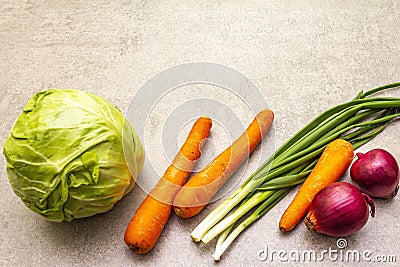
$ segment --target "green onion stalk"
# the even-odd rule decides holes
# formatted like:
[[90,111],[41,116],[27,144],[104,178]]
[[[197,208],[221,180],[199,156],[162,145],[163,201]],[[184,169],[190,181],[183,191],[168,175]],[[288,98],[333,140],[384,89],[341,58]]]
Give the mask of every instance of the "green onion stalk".
[[238,189],[211,212],[192,232],[191,236],[194,241],[207,243],[218,237],[215,252],[213,256],[215,260],[219,260],[221,256],[240,233],[257,220],[264,215],[293,189],[304,181],[310,173],[327,145],[335,139],[339,138],[349,141],[357,149],[371,140],[384,130],[387,125],[400,116],[400,98],[392,97],[369,97],[374,94],[384,90],[400,86],[400,82],[376,88],[365,92],[361,91],[353,100],[333,107],[323,112],[295,134],[279,148],[249,177],[243,183]]

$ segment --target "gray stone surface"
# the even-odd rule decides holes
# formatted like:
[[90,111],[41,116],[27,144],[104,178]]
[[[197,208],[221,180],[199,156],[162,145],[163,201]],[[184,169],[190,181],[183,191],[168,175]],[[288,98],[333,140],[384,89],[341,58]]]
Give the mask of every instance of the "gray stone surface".
[[[37,1],[27,0],[21,1],[1,0],[0,5],[0,142],[1,147],[26,102],[35,92],[50,88],[74,88],[91,92],[103,97],[126,112],[131,99],[140,86],[158,72],[178,64],[197,61],[215,62],[236,69],[251,79],[260,90],[276,116],[271,140],[277,147],[315,116],[327,108],[352,98],[360,91],[399,80],[400,44],[400,11],[398,1],[139,1],[77,1],[73,0]],[[268,214],[243,233],[216,265],[211,258],[215,243],[205,246],[193,243],[189,235],[198,222],[215,207],[215,202],[194,219],[182,220],[172,216],[154,250],[149,255],[139,256],[129,252],[123,241],[124,230],[133,212],[145,196],[145,192],[138,186],[109,212],[90,218],[59,224],[48,222],[26,208],[13,192],[7,179],[4,156],[0,163],[0,266],[231,266],[248,266],[283,265],[278,259],[261,261],[256,256],[261,249],[291,251],[313,250],[319,253],[330,248],[336,249],[336,238],[312,235],[302,225],[287,235],[280,234],[277,225],[280,216],[292,198],[293,193],[283,200]],[[400,262],[398,216],[400,210],[399,199],[388,201],[376,201],[377,213],[361,231],[347,239],[349,250],[370,251],[373,257],[381,255],[395,255]],[[175,97],[184,99],[204,94],[224,99],[223,92],[205,87],[203,91],[188,87],[182,88],[172,97],[167,95],[155,108],[161,123],[178,102]],[[400,160],[400,148],[398,141],[399,122],[391,125],[377,138],[365,146],[363,150],[377,147],[388,149]],[[154,167],[161,172],[167,166],[159,140],[153,137],[159,127],[156,122],[148,127],[146,146]],[[234,110],[243,121],[248,120],[251,114],[241,104],[240,99],[227,97],[223,102]],[[350,265],[354,263],[326,258],[323,262],[300,263],[289,260],[286,265]],[[223,129],[216,127],[212,137],[217,152],[227,144]],[[257,151],[244,173],[249,175],[256,167]],[[393,90],[389,94],[399,96],[399,90]],[[347,172],[342,180],[349,180]]]

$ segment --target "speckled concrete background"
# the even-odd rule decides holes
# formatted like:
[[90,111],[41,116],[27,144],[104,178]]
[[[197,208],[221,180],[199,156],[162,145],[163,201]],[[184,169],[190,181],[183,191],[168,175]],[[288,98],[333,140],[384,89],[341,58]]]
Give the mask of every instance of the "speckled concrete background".
[[[312,118],[330,106],[351,99],[359,91],[400,80],[399,64],[400,60],[400,10],[398,1],[176,1],[79,1],[72,0],[36,1],[31,0],[17,1],[1,0],[0,5],[0,143],[1,147],[14,122],[28,99],[37,91],[49,88],[74,88],[89,91],[105,98],[125,112],[128,108],[130,100],[140,86],[158,72],[178,64],[196,61],[207,61],[223,64],[241,72],[253,81],[261,91],[276,116],[274,127],[276,145],[281,144]],[[13,192],[8,182],[3,159],[0,163],[0,266],[213,266],[248,266],[283,265],[275,258],[274,262],[258,260],[257,253],[262,249],[290,251],[312,249],[318,252],[331,248],[336,249],[336,238],[310,235],[302,226],[287,235],[280,234],[277,225],[279,217],[293,196],[289,195],[268,214],[246,231],[218,264],[214,263],[211,257],[213,246],[199,246],[190,240],[189,233],[215,205],[211,205],[197,217],[189,220],[179,220],[173,215],[155,249],[147,256],[136,256],[127,249],[122,239],[126,224],[145,194],[138,186],[108,213],[69,223],[56,224],[45,221],[27,209]],[[377,201],[377,215],[363,230],[347,239],[349,250],[370,251],[374,255],[395,255],[400,262],[398,215],[400,211],[399,199],[391,201]],[[396,122],[363,149],[379,147],[387,149],[400,159],[400,147],[397,141],[400,124]],[[355,263],[325,259],[323,265],[352,265]],[[165,163],[155,155],[154,162],[162,170]],[[223,148],[224,142],[216,139],[216,148]],[[168,110],[159,107],[161,116],[165,116]],[[306,265],[291,261],[285,265]],[[238,115],[246,119],[250,114],[244,113]],[[162,104],[167,108],[170,104],[166,99]],[[389,93],[399,96],[399,90]],[[253,162],[248,171],[257,166]],[[307,265],[322,264],[312,262]]]

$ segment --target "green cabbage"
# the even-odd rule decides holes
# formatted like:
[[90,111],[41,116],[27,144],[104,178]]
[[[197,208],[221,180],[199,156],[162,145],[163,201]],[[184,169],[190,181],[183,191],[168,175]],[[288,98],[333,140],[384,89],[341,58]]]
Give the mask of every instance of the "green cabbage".
[[135,131],[117,108],[98,96],[78,90],[64,90],[53,89],[37,93],[28,101],[22,113],[17,119],[10,134],[5,143],[3,152],[7,162],[7,171],[10,183],[14,191],[22,200],[27,207],[43,216],[48,220],[60,222],[64,220],[70,221],[76,218],[87,217],[110,210],[114,204],[130,191],[133,187],[144,162],[144,153],[142,145]]

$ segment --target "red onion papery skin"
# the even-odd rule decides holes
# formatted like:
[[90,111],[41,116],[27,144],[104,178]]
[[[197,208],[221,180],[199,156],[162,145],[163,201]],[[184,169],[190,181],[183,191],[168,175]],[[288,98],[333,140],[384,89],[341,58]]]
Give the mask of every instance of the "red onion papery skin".
[[364,154],[360,152],[356,154],[358,158],[352,165],[350,169],[350,175],[352,180],[361,190],[369,195],[369,196],[379,198],[392,198],[397,195],[399,180],[399,167],[394,157],[388,152],[382,149],[374,149]]
[[327,186],[317,193],[312,202],[308,213],[304,221],[308,229],[312,232],[324,234],[330,236],[347,236],[353,234],[362,228],[367,223],[369,215],[369,204],[371,207],[371,216],[374,217],[375,213],[375,208],[373,200],[367,195],[359,191],[355,186],[345,182],[336,182]]

